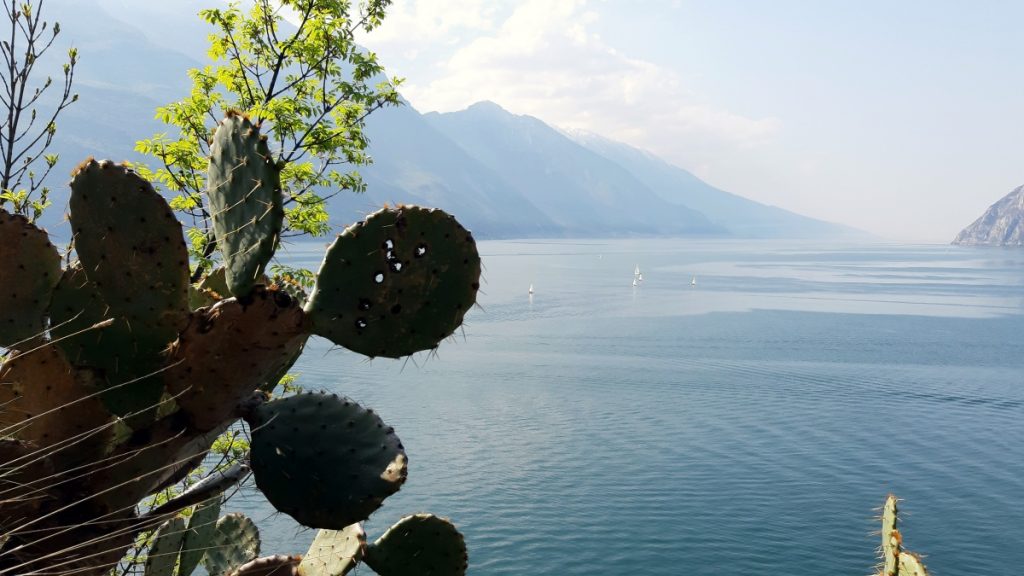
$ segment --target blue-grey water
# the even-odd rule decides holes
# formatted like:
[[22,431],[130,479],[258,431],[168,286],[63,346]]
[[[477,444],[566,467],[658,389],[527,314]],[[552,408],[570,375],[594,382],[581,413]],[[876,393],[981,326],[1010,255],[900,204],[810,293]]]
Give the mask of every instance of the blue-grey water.
[[[889,491],[903,498],[905,544],[924,555],[933,575],[1020,575],[1024,566],[1024,252],[933,246],[851,246],[826,249],[809,244],[648,240],[483,242],[484,289],[462,332],[432,355],[422,354],[405,362],[367,359],[314,340],[296,369],[304,386],[340,392],[376,409],[397,430],[410,456],[410,480],[367,524],[371,539],[407,512],[429,511],[452,518],[467,536],[471,574],[865,575],[875,563],[875,510]],[[271,510],[253,490],[233,502],[262,521],[265,553],[303,553],[313,535]],[[291,263],[317,267],[322,246],[292,246],[284,257]],[[641,266],[643,282],[631,287],[635,265]]]

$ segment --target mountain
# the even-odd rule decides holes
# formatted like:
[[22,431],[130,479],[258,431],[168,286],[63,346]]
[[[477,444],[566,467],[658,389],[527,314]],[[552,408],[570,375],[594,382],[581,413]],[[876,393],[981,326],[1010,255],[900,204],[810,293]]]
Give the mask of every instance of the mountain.
[[475,159],[494,172],[547,214],[568,235],[578,236],[661,235],[724,235],[725,229],[709,221],[703,214],[687,207],[666,202],[624,168],[577,144],[558,131],[534,117],[511,114],[492,102],[481,102],[459,112],[426,114],[425,118]]
[[576,131],[567,134],[577,143],[626,169],[651,190],[668,202],[686,206],[702,213],[712,222],[728,230],[731,235],[746,238],[806,238],[855,235],[863,234],[850,228],[800,215],[780,208],[759,203],[714,187],[685,170],[669,163],[646,151],[590,133]]
[[[843,228],[803,217],[715,189],[686,172],[633,148],[602,139],[573,140],[536,118],[512,114],[491,103],[481,103],[459,112],[422,115],[409,105],[378,111],[369,117],[367,128],[373,165],[358,168],[369,187],[364,195],[328,190],[320,191],[328,200],[333,225],[342,226],[387,203],[411,203],[440,206],[454,213],[481,238],[638,236],[783,237],[833,235]],[[38,69],[58,71],[62,56],[72,44],[81,53],[74,88],[81,98],[60,117],[53,149],[62,159],[48,180],[54,205],[41,222],[59,237],[68,235],[62,220],[67,200],[67,173],[86,156],[155,163],[133,151],[136,141],[170,129],[153,118],[156,108],[185,97],[190,87],[187,70],[205,65],[204,40],[210,28],[195,15],[209,0],[176,0],[175,5],[124,0],[49,0],[44,18],[60,20],[63,30],[51,53]]]
[[1024,186],[1020,186],[988,208],[984,214],[974,222],[959,233],[952,243],[958,245],[1024,246]]

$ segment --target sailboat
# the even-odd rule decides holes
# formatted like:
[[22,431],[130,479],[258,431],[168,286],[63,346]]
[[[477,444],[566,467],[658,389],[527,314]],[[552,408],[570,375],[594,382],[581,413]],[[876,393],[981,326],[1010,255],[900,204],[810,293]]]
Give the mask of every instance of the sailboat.
[[633,288],[634,287],[638,286],[638,282],[637,278],[634,278],[632,284]]
[[693,276],[690,284],[692,286],[696,286],[697,284],[697,282],[695,276]]
[[533,293],[534,295],[534,288],[532,283],[531,283],[528,290],[528,294],[532,295]]
[[642,282],[643,280],[642,274],[640,270],[638,265],[636,265],[634,272],[634,284],[635,286],[637,282]]

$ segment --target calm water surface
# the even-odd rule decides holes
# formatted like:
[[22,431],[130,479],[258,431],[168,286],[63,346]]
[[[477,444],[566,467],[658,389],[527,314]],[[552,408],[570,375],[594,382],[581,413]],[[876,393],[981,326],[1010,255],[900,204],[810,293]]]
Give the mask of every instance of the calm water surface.
[[[371,539],[407,512],[429,511],[452,518],[468,538],[471,574],[867,575],[875,559],[874,510],[890,490],[905,499],[905,542],[923,554],[934,575],[1020,575],[1024,569],[1024,252],[931,246],[813,247],[809,244],[631,240],[627,241],[484,242],[485,290],[458,337],[443,344],[436,356],[420,355],[406,362],[366,359],[314,340],[297,367],[302,385],[343,393],[377,410],[399,433],[411,458],[409,481],[367,525]],[[303,553],[313,535],[269,508],[255,492],[247,489],[233,504],[262,521],[265,553]],[[292,246],[285,257],[290,263],[318,267],[323,247]],[[644,281],[632,288],[634,265],[640,265]]]

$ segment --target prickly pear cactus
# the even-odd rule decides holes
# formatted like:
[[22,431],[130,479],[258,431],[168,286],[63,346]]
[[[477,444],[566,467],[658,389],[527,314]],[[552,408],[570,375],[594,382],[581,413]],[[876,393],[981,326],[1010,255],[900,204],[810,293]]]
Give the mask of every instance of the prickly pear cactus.
[[245,296],[260,277],[275,251],[284,222],[279,166],[272,158],[266,139],[248,117],[230,111],[219,125],[213,136],[208,176],[208,193],[217,244],[225,260],[226,285],[234,296]]
[[13,215],[0,208],[0,276],[3,280],[5,294],[0,297],[0,348],[14,346],[22,341],[41,337],[45,329],[45,314],[49,305],[50,295],[60,276],[60,256],[44,231],[36,227],[21,215]]
[[382,504],[384,499],[399,490],[407,476],[407,459],[402,445],[392,428],[386,426],[375,413],[346,398],[324,393],[305,393],[262,404],[245,417],[252,431],[251,464],[256,484],[276,509],[288,514],[305,526],[338,530],[365,519]]
[[132,324],[144,324],[161,334],[166,342],[172,341],[188,320],[188,256],[180,225],[167,203],[146,180],[124,165],[89,159],[76,168],[71,184],[70,217],[76,250],[86,276],[95,286],[114,314],[124,317]]
[[260,551],[260,539],[258,529],[251,519],[239,513],[233,513],[222,517],[217,521],[204,558],[204,564],[210,576],[220,576],[230,574],[239,567],[256,558]]
[[[303,573],[307,576],[342,576],[358,564],[367,547],[360,523],[402,486],[407,474],[407,457],[396,433],[373,412],[344,397],[321,393],[269,398],[314,332],[369,356],[395,357],[435,347],[459,327],[479,288],[480,260],[471,234],[443,211],[407,206],[383,210],[343,233],[330,249],[308,302],[297,286],[267,281],[262,272],[277,245],[281,227],[279,170],[254,126],[235,114],[221,125],[210,167],[214,227],[226,267],[192,286],[182,230],[165,201],[145,180],[124,165],[89,159],[75,170],[71,184],[70,216],[75,253],[66,269],[43,231],[0,210],[0,274],[13,280],[8,298],[0,298],[0,347],[6,348],[0,371],[0,485],[0,574],[74,573],[83,576],[105,576],[140,534],[160,527],[148,560],[148,574],[187,576],[202,562],[212,576]],[[256,482],[272,505],[309,527],[322,529],[303,563],[298,556],[258,561],[259,535],[252,521],[235,513],[218,519],[221,493],[250,469],[239,464],[230,478],[219,471],[146,514],[136,514],[140,501],[180,482],[201,465],[216,438],[244,419],[252,439],[248,458]],[[463,541],[448,532],[436,545],[454,554],[444,570],[465,569]],[[193,507],[187,520],[177,514]]]
[[354,524],[342,530],[319,530],[307,553],[303,556],[299,569],[302,576],[343,576],[356,567],[362,558],[366,543],[366,535],[361,525]]
[[299,570],[299,564],[302,558],[298,556],[274,555],[253,560],[239,567],[229,574],[232,576],[298,576],[302,573]]
[[898,498],[892,494],[888,494],[882,509],[881,547],[882,563],[878,576],[927,576],[927,571],[919,555],[905,550],[903,546],[903,537],[898,528]]
[[472,235],[451,216],[441,210],[410,206],[381,209],[340,234],[328,250],[306,307],[314,325],[313,332],[337,344],[370,357],[380,356],[395,358],[434,348],[460,326],[466,312],[474,305],[479,287],[480,260]]
[[366,549],[364,562],[380,576],[415,576],[427,574],[439,576],[462,576],[466,573],[468,557],[463,537],[450,521],[430,514],[417,514],[403,518]]

